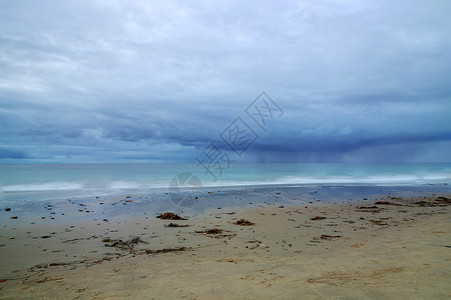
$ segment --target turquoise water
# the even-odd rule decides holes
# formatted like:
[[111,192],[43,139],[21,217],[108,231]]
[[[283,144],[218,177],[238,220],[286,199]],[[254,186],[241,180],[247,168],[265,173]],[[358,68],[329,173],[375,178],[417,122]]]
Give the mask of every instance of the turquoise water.
[[201,166],[182,164],[96,164],[34,165],[0,165],[0,200],[11,200],[16,198],[25,197],[36,200],[42,198],[88,196],[93,195],[111,195],[135,192],[144,193],[167,190],[170,182],[179,173],[188,172],[192,173],[200,179],[204,187],[221,186],[233,186],[275,184],[311,185],[320,184],[352,185],[357,184],[384,185],[419,185],[441,183],[447,183],[451,181],[451,163],[444,164],[294,164],[233,164],[221,174],[213,168],[211,174],[206,172]]

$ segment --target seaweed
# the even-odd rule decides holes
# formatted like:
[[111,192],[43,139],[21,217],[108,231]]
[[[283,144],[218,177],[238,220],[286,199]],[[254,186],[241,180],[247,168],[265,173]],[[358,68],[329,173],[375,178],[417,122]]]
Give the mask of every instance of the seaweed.
[[443,197],[439,197],[434,200],[435,204],[436,203],[440,206],[446,206],[451,204],[451,199],[449,198]]
[[222,229],[214,228],[215,229],[211,229],[200,231],[196,231],[196,233],[209,234],[220,234],[224,231]]
[[120,239],[114,239],[106,238],[101,241],[105,243],[105,247],[115,247],[120,249],[133,250],[133,246],[138,244],[139,243],[147,243],[138,237],[134,237],[126,241],[124,241]]
[[436,205],[430,202],[424,201],[419,201],[414,203],[415,204],[416,204],[421,207],[425,207],[434,206]]
[[398,206],[402,206],[402,204],[394,203],[387,201],[376,201],[375,204],[380,205],[391,205]]
[[184,247],[178,247],[174,248],[167,248],[154,250],[150,249],[145,249],[141,251],[146,254],[154,254],[165,253],[174,252],[185,251],[189,249],[190,248]]
[[359,206],[357,207],[358,211],[363,212],[379,213],[380,212],[384,209],[382,208],[380,208],[376,206]]
[[253,223],[245,219],[241,219],[237,221],[234,224],[242,226],[251,226],[256,224],[254,223]]
[[390,225],[388,223],[384,223],[383,220],[368,220],[371,222],[376,225],[382,226],[386,226]]
[[161,214],[155,218],[157,218],[169,220],[186,220],[186,219],[174,213],[170,212],[166,212],[162,214]]
[[451,204],[451,199],[444,197],[438,197],[432,201],[424,201],[424,200],[413,203],[421,207],[426,207],[443,206],[447,206]]
[[167,227],[189,227],[189,225],[185,224],[187,225],[181,225],[174,223],[170,223],[164,226]]
[[310,219],[313,220],[322,220],[327,218],[322,216],[317,216]]
[[222,238],[226,238],[230,239],[236,236],[236,234],[223,234],[222,235],[223,231],[222,229],[215,228],[213,229],[209,229],[201,231],[194,231],[197,233],[203,234],[211,238],[221,239]]
[[332,240],[337,239],[343,236],[337,235],[329,235],[323,234],[319,237],[313,237],[313,240]]

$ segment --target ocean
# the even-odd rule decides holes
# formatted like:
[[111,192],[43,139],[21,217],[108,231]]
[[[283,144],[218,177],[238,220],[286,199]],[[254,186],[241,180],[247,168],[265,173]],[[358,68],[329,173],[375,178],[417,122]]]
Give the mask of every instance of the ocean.
[[212,166],[209,170],[201,166],[189,164],[57,164],[35,165],[0,165],[0,202],[33,201],[96,196],[122,196],[128,194],[161,194],[171,190],[175,184],[184,185],[179,179],[186,178],[195,178],[197,186],[205,189],[217,187],[230,187],[276,185],[295,185],[304,186],[327,185],[350,186],[360,185],[383,186],[419,186],[439,184],[446,185],[451,181],[451,163],[431,164],[341,164],[319,163],[311,164],[293,163],[291,164],[232,164],[227,169],[219,170]]

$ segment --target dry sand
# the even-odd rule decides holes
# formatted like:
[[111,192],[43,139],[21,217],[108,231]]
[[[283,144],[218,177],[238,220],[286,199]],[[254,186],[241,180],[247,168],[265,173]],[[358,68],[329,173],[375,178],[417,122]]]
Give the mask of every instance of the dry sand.
[[[0,239],[1,270],[0,299],[258,299],[447,299],[451,296],[451,226],[449,200],[434,201],[438,196],[426,199],[389,199],[389,203],[398,205],[376,204],[374,200],[351,204],[316,203],[282,207],[273,205],[243,210],[224,209],[206,212],[185,220],[161,220],[152,216],[130,219],[127,215],[119,216],[113,220],[94,220],[61,224],[37,224],[3,228]],[[124,248],[108,247],[117,239],[128,240],[138,236],[142,241]],[[242,227],[233,223],[243,218],[256,224]],[[195,232],[221,228],[222,234],[207,234]],[[186,227],[164,227],[170,223],[190,226]]]

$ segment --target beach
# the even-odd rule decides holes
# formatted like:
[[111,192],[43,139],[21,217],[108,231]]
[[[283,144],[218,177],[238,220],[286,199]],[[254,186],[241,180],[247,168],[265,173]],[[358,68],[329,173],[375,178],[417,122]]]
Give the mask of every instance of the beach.
[[[173,215],[147,208],[146,195],[129,195],[121,197],[94,197],[90,199],[74,200],[68,199],[11,207],[9,211],[2,207],[2,228],[0,240],[0,299],[119,299],[126,298],[149,299],[319,299],[329,298],[358,299],[444,299],[450,297],[451,244],[450,195],[446,186],[441,186],[438,193],[429,191],[418,196],[419,191],[401,197],[387,193],[363,192],[360,199],[345,199],[330,201],[314,192],[304,194],[298,186],[276,187],[267,186],[224,192],[213,189],[206,191],[199,203],[210,198],[210,207],[197,211],[182,208],[172,209]],[[247,204],[237,205],[232,201],[220,208],[214,200],[234,197]],[[166,216],[172,217],[179,216],[187,220],[162,219]],[[338,195],[347,187],[333,187]]]
[[451,299],[451,108],[449,79],[451,67],[451,1],[199,1],[45,1],[3,1],[0,5],[0,257],[0,299],[219,299]]

